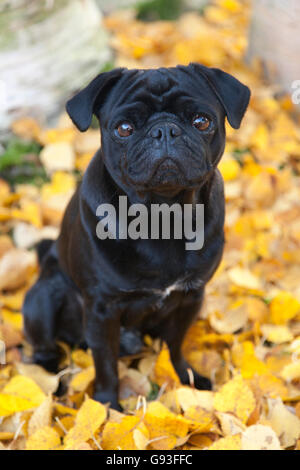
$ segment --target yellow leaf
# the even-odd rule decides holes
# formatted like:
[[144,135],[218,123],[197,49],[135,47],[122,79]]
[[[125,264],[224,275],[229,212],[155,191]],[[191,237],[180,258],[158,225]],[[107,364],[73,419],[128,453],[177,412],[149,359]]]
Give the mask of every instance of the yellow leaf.
[[72,352],[71,356],[73,361],[78,367],[83,368],[83,369],[93,365],[93,359],[91,354],[81,349],[77,349]]
[[201,375],[210,379],[214,378],[217,373],[221,370],[224,365],[221,355],[215,350],[206,348],[201,350],[199,349],[192,349],[189,351],[185,351],[184,355],[190,365]]
[[[144,427],[139,428],[139,426],[141,419],[136,416],[126,416],[119,422],[110,422],[106,423],[103,431],[101,445],[104,450],[138,450],[138,447],[136,443],[137,435],[135,435],[136,440],[133,433],[138,428],[145,437],[147,437]],[[137,443],[140,444],[139,440]]]
[[187,420],[180,416],[176,415],[167,409],[164,405],[157,401],[150,402],[145,416],[144,421],[149,431],[151,442],[154,438],[156,440],[151,443],[151,447],[157,449],[164,449],[169,450],[175,447],[177,441],[177,437],[183,437],[187,435],[189,428],[189,424]]
[[286,323],[297,315],[300,311],[300,304],[298,300],[294,296],[288,292],[282,291],[274,297],[270,304],[270,318],[271,322],[278,325]]
[[48,372],[42,367],[38,365],[34,364],[25,364],[20,362],[16,366],[19,373],[23,376],[29,377],[31,379],[40,387],[45,394],[53,393],[57,390],[59,383],[59,376]]
[[53,450],[58,448],[61,444],[60,437],[58,433],[54,429],[49,426],[44,426],[36,431],[36,432],[29,437],[26,443],[26,450]]
[[20,249],[11,249],[2,256],[0,260],[0,290],[12,290],[22,286],[28,279],[31,274],[35,271],[36,267],[36,257],[35,253]]
[[252,136],[251,137],[250,144],[254,147],[259,150],[264,150],[268,147],[269,141],[269,133],[267,128],[265,124],[261,123],[256,129]]
[[95,401],[91,399],[87,399],[83,404],[77,414],[74,427],[69,431],[65,438],[65,449],[73,449],[81,442],[85,442],[93,437],[94,433],[96,432],[106,419],[107,411],[105,406],[100,403]]
[[227,310],[223,312],[216,311],[209,315],[209,321],[213,329],[219,333],[224,334],[228,334],[233,333],[243,328],[246,324],[248,319],[247,314],[245,307],[242,305],[237,307],[232,306]]
[[240,166],[236,160],[232,158],[227,158],[229,159],[221,160],[221,161],[218,167],[222,175],[225,182],[230,181],[236,179],[239,175],[241,171],[241,170]]
[[8,416],[15,413],[38,407],[43,402],[46,397],[40,388],[32,379],[18,375],[13,377],[2,390],[0,394],[0,416]]
[[84,369],[80,372],[76,374],[75,374],[70,383],[70,386],[73,391],[77,392],[81,392],[86,390],[91,382],[94,380],[95,376],[95,370],[93,365]]
[[187,411],[191,407],[200,407],[208,411],[213,411],[213,392],[209,391],[203,391],[195,389],[188,387],[180,387],[175,391],[177,399],[183,411]]
[[293,336],[290,330],[287,326],[283,325],[277,325],[265,324],[260,326],[261,331],[265,338],[269,341],[276,344],[280,344],[291,341],[293,338]]
[[249,341],[243,341],[245,342],[235,344],[232,349],[232,360],[234,365],[240,369],[243,378],[250,378],[257,374],[260,375],[267,373],[268,369],[265,363],[256,357],[253,343]]
[[214,399],[214,407],[217,411],[224,412],[231,412],[240,419],[244,423],[246,423],[249,417],[255,408],[256,402],[253,394],[251,390],[247,384],[240,375],[238,375],[227,383],[215,394]]
[[78,412],[78,410],[71,408],[67,406],[63,405],[60,403],[55,402],[54,405],[55,410],[61,415],[69,414],[73,416],[76,416]]
[[242,434],[242,450],[281,450],[280,443],[275,433],[271,427],[258,424],[248,427]]
[[8,308],[9,309],[19,311],[21,310],[23,304],[24,298],[25,293],[23,289],[22,290],[18,290],[16,293],[3,295],[0,296],[0,301],[3,306]]
[[286,406],[282,403],[281,399],[268,399],[268,406],[269,410],[268,412],[267,419],[279,438],[281,445],[285,448],[289,447],[294,445],[300,436],[300,419],[295,415],[290,412]]
[[157,359],[156,363],[154,367],[154,380],[160,387],[167,383],[168,387],[173,386],[176,384],[180,384],[179,378],[172,364],[169,351],[165,343],[164,343],[161,351]]
[[8,324],[18,331],[22,331],[23,327],[23,317],[22,313],[17,312],[13,312],[7,309],[3,308],[2,307],[1,313],[2,319],[5,324]]
[[74,191],[76,186],[76,182],[74,176],[65,172],[57,171],[52,176],[51,183],[46,183],[42,188],[42,198],[45,202],[52,196],[62,193],[67,193],[70,191]]
[[16,120],[12,123],[12,130],[14,134],[25,139],[37,139],[40,134],[41,130],[41,129],[38,123],[32,118],[28,117],[24,117]]
[[147,448],[149,441],[149,432],[146,426],[142,423],[140,423],[137,428],[133,430],[133,436],[134,442],[138,450],[144,450]]
[[49,129],[42,133],[40,137],[40,139],[44,145],[57,143],[59,142],[63,142],[72,143],[73,140],[76,135],[76,131],[75,129],[70,127],[71,128],[55,129]]
[[213,439],[210,437],[212,436],[211,434],[207,435],[203,434],[192,434],[189,439],[189,443],[196,447],[196,448],[203,449],[210,446],[213,442]]
[[[75,164],[75,153],[72,145],[68,142],[57,142],[48,144],[44,147],[40,153],[40,158],[45,168],[48,173],[52,173],[56,171],[73,171]],[[71,130],[67,130],[67,132],[71,132]]]
[[53,403],[51,395],[50,397],[49,395],[33,413],[28,423],[28,434],[30,435],[34,434],[37,430],[43,427],[48,426],[51,424],[51,416]]
[[217,412],[216,415],[219,421],[221,426],[222,432],[225,436],[238,434],[242,432],[246,429],[246,426],[242,423],[243,422],[233,415],[229,413]]
[[238,267],[234,267],[236,268],[231,268],[228,272],[228,276],[231,281],[236,285],[243,288],[253,290],[260,290],[261,288],[261,283],[259,279],[247,269]]
[[[0,431],[0,441],[12,440],[14,437],[14,433],[10,432],[4,432]],[[1,447],[1,441],[0,444],[0,450],[2,450]]]
[[188,420],[189,430],[198,433],[202,433],[213,432],[217,430],[216,421],[212,413],[198,406],[192,406],[186,410],[183,416]]
[[241,436],[239,435],[235,435],[233,436],[229,436],[222,438],[218,440],[210,446],[207,450],[241,450]]
[[300,361],[298,358],[298,360],[289,364],[285,365],[280,373],[280,375],[284,380],[289,381],[300,378]]
[[40,205],[38,203],[31,201],[24,201],[21,205],[21,209],[12,209],[11,212],[11,217],[22,220],[31,224],[38,228],[42,228],[42,218]]
[[229,10],[230,12],[235,13],[241,10],[242,7],[238,0],[220,0],[220,6],[224,8]]

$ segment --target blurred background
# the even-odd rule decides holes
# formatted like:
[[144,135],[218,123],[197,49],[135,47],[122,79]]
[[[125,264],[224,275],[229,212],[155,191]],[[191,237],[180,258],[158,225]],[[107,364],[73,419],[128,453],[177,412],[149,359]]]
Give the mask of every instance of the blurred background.
[[[119,427],[114,438],[107,422],[108,435],[101,442],[102,448],[180,448],[187,449],[214,446],[221,448],[241,448],[239,437],[230,435],[233,428],[239,434],[258,422],[274,433],[274,448],[300,448],[300,200],[300,123],[299,112],[300,90],[300,4],[298,0],[94,0],[1,0],[0,5],[0,448],[57,448],[74,424],[76,413],[83,406],[85,394],[91,394],[94,372],[91,354],[61,345],[66,392],[62,398],[48,398],[58,387],[59,378],[29,364],[30,348],[23,336],[22,304],[26,291],[36,280],[38,273],[35,245],[42,238],[57,238],[64,209],[100,143],[98,124],[94,120],[90,129],[82,134],[74,128],[64,110],[66,100],[100,72],[119,66],[142,68],[187,64],[193,61],[220,68],[232,74],[250,87],[252,94],[250,104],[240,129],[236,131],[226,125],[227,139],[225,151],[219,167],[225,182],[226,210],[226,246],[221,266],[207,288],[206,301],[198,320],[187,335],[183,353],[197,371],[211,379],[215,390],[225,390],[215,408],[209,407],[209,418],[194,409],[187,415],[197,423],[207,418],[206,434],[178,436],[171,434],[167,413],[155,432],[158,413],[153,403],[153,415],[147,439],[136,443],[129,432],[130,441],[121,440]],[[149,400],[158,400],[174,413],[188,412],[191,397],[185,389],[180,396],[181,410],[172,394],[179,382],[168,358],[168,352],[147,337],[144,351],[140,357],[122,359],[119,364],[121,402],[125,412],[135,413],[139,394]],[[33,410],[47,398],[45,428],[37,427]],[[254,448],[267,448],[262,435],[253,430],[256,440],[249,441]],[[80,445],[98,447],[94,440]],[[31,417],[34,424],[20,428],[22,422],[31,422]],[[228,435],[233,441],[223,444]],[[170,436],[162,442],[158,436]],[[216,432],[216,418],[220,426]]]
[[[254,1],[250,12],[250,1],[225,0],[221,2],[206,0],[113,0],[109,2],[105,0],[2,0],[0,7],[0,100],[0,130],[7,129],[13,120],[23,115],[31,115],[45,122],[52,122],[62,110],[66,98],[73,92],[83,86],[98,73],[121,64],[130,67],[154,67],[174,65],[192,60],[199,61],[209,66],[230,67],[230,59],[240,60],[244,55],[249,60],[258,56],[262,61],[265,73],[275,84],[280,84],[285,91],[290,92],[292,81],[300,77],[300,66],[297,57],[300,47],[297,25],[300,18],[300,8],[296,0],[268,0]],[[225,48],[227,54],[221,55]]]

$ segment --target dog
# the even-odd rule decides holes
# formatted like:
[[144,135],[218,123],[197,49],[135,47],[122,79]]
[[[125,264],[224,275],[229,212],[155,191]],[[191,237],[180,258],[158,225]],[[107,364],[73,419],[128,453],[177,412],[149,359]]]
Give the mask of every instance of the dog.
[[[73,122],[80,131],[87,131],[94,115],[99,119],[101,134],[101,147],[91,161],[78,188],[67,206],[58,239],[52,242],[45,240],[38,250],[41,268],[38,280],[27,293],[23,307],[25,335],[33,347],[33,361],[52,372],[57,370],[59,358],[57,341],[62,340],[73,346],[85,344],[91,349],[95,367],[94,399],[119,410],[117,361],[120,354],[136,353],[142,346],[144,334],[160,338],[168,345],[173,365],[182,383],[189,384],[189,366],[181,352],[182,343],[188,329],[200,310],[206,284],[213,275],[221,260],[224,243],[224,200],[223,181],[217,166],[223,153],[225,144],[225,116],[232,128],[239,128],[250,98],[250,89],[228,73],[196,63],[187,66],[142,70],[119,68],[100,74],[85,88],[67,102],[66,109]],[[153,204],[193,204],[204,204],[204,246],[197,250],[185,250],[185,238],[125,239],[119,236],[101,240],[96,236],[97,206],[108,202],[118,209],[118,196],[127,196],[129,204],[143,204],[149,207]],[[211,389],[211,382],[192,369],[195,387],[199,389]]]

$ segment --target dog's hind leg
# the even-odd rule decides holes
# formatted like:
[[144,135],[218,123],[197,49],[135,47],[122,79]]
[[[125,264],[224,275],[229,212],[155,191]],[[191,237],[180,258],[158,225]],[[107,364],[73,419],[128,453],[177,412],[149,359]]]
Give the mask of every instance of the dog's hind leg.
[[23,309],[25,336],[31,344],[33,348],[33,361],[37,364],[39,364],[49,371],[54,372],[57,370],[59,357],[58,350],[56,343],[57,327],[57,316],[63,304],[66,287],[66,282],[58,266],[57,259],[50,251],[45,257],[42,264],[40,276],[38,280],[28,292],[25,298]]

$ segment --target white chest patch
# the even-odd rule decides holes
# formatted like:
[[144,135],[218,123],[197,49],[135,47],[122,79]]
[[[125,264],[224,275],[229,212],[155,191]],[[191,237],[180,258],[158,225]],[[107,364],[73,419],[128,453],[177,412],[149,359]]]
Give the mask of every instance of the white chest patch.
[[203,286],[204,282],[200,279],[195,279],[197,280],[179,280],[174,283],[163,290],[154,290],[155,292],[159,291],[162,297],[165,298],[170,295],[173,291],[187,291],[191,289],[197,289]]

